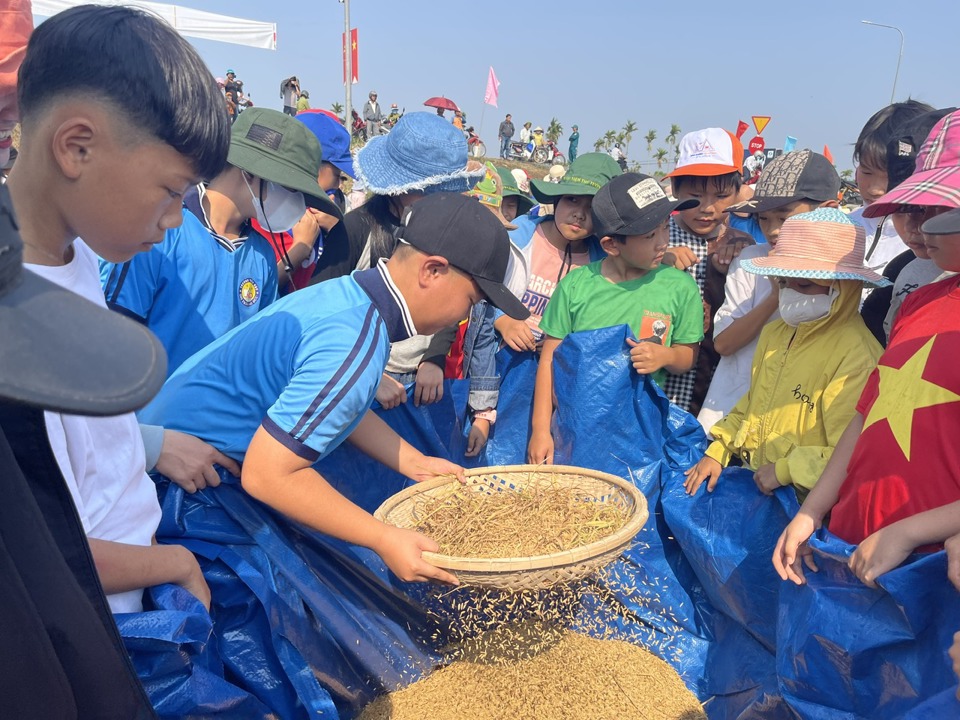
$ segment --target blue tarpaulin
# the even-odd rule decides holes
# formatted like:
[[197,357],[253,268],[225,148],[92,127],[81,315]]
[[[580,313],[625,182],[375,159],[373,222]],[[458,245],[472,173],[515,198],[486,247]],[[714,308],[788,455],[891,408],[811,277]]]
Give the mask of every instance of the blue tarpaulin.
[[[631,370],[624,327],[567,337],[556,354],[556,461],[606,471],[633,481],[647,497],[651,516],[632,546],[596,582],[596,599],[581,610],[598,618],[609,633],[643,644],[674,665],[714,718],[901,718],[950,717],[957,707],[947,648],[960,623],[960,596],[945,579],[945,553],[917,557],[880,579],[881,589],[866,588],[846,569],[845,559],[853,549],[823,531],[811,542],[821,568],[803,588],[779,581],[770,562],[774,543],[798,505],[789,487],[769,497],[758,492],[747,470],[725,470],[715,492],[688,497],[683,490],[683,471],[699,460],[707,441],[693,417],[671,405],[655,384]],[[438,663],[436,626],[423,605],[427,588],[398,582],[374,553],[306,530],[282,518],[244,493],[235,478],[224,475],[223,485],[190,495],[162,480],[158,484],[164,516],[157,538],[164,542],[181,542],[197,554],[214,597],[210,614],[180,588],[162,587],[150,591],[144,614],[117,616],[123,637],[154,704],[163,717],[352,717],[375,695],[415,681]],[[498,359],[502,380],[498,418],[486,448],[472,466],[525,463],[536,359],[503,351]],[[379,415],[422,451],[468,464],[464,456],[467,382],[448,383],[442,402],[417,409],[411,401]],[[408,482],[344,444],[317,467],[345,495],[370,511]]]

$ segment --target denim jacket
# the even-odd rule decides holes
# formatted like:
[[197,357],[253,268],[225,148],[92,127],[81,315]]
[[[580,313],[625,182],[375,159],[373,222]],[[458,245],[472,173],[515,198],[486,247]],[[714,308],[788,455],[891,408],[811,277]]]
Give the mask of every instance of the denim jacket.
[[498,399],[500,379],[496,371],[496,355],[498,343],[493,325],[496,309],[483,300],[473,306],[463,344],[463,366],[465,374],[470,382],[469,388],[468,405],[471,414],[485,410],[496,410]]

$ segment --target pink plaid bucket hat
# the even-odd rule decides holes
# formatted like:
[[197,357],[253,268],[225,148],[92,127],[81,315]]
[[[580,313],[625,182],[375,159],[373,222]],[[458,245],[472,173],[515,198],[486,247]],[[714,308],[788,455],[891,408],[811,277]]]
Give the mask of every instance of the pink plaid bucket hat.
[[933,128],[917,156],[915,172],[898,186],[864,209],[863,216],[871,218],[889,215],[905,205],[960,207],[960,110],[942,118]]
[[864,227],[853,222],[840,210],[832,208],[819,208],[813,211],[789,217],[784,223],[775,246],[767,257],[744,260],[741,265],[747,272],[768,276],[803,278],[819,280],[855,280],[874,287],[890,286],[890,281],[863,265],[866,241]]

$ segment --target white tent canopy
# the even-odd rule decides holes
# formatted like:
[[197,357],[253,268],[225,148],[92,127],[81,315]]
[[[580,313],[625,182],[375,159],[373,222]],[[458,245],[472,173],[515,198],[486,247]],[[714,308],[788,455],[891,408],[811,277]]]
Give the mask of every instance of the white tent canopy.
[[74,6],[82,4],[93,3],[103,5],[132,5],[152,12],[163,18],[183,36],[237,44],[270,50],[276,50],[277,44],[276,24],[249,20],[197,10],[176,5],[140,0],[33,0],[32,6],[34,15],[48,17]]

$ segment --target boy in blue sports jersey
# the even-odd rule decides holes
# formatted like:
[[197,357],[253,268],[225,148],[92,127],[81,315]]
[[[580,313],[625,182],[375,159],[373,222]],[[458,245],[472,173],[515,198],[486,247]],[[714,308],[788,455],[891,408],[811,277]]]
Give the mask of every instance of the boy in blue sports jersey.
[[[190,358],[171,376],[154,402],[143,411],[143,419],[197,435],[242,464],[241,483],[246,492],[297,522],[346,541],[375,550],[396,575],[406,581],[438,580],[455,584],[457,578],[422,560],[422,551],[437,551],[437,543],[418,533],[383,524],[338,493],[311,465],[348,438],[359,450],[417,482],[446,473],[462,475],[462,468],[444,459],[423,456],[370,411],[393,342],[455,325],[483,298],[512,317],[523,320],[529,312],[503,284],[510,252],[507,232],[496,216],[471,198],[454,193],[434,193],[407,208],[398,231],[399,244],[389,260],[382,260],[373,268],[314,285],[287,296]],[[191,512],[205,512],[199,503]]]
[[161,340],[169,356],[169,374],[193,354],[276,300],[278,292],[277,255],[287,256],[282,246],[274,250],[269,240],[252,227],[250,220],[255,217],[262,228],[275,232],[288,231],[302,219],[308,205],[336,218],[343,216],[316,181],[322,160],[322,149],[315,135],[302,123],[282,113],[264,108],[249,108],[233,124],[227,168],[208,184],[199,184],[184,195],[183,225],[168,230],[161,243],[123,263],[103,263],[101,277],[108,306],[146,324]]

